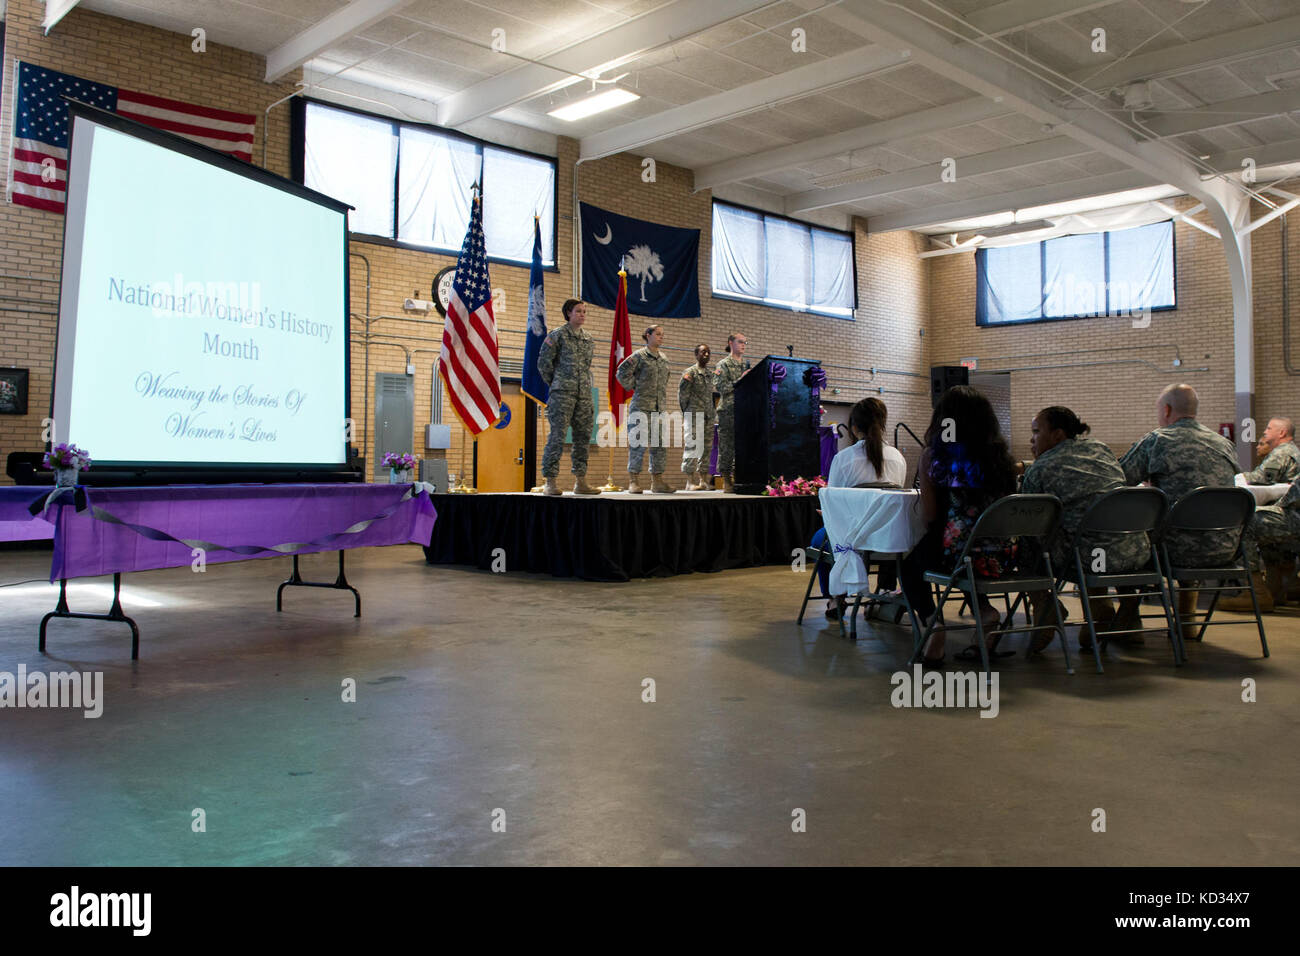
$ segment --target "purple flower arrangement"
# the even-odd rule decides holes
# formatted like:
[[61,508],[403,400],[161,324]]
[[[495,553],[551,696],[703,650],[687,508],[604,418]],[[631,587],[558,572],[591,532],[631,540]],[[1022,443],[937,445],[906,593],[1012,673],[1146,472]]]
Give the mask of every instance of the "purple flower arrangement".
[[417,460],[414,456],[409,453],[387,453],[382,460],[382,466],[399,471],[411,470],[415,467]]
[[827,486],[826,480],[820,476],[810,479],[798,477],[788,482],[782,476],[770,480],[763,493],[766,496],[784,497],[797,496],[809,496],[816,495],[820,489]]
[[43,459],[44,467],[54,469],[75,468],[79,470],[86,470],[90,468],[92,460],[88,453],[73,444],[61,442],[53,446],[50,451],[46,452]]

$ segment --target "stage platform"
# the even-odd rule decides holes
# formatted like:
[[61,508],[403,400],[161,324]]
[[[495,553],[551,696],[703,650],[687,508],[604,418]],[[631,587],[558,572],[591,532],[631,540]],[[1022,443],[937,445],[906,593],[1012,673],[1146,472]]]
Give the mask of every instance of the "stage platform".
[[438,516],[426,554],[429,564],[466,565],[492,571],[496,549],[502,549],[506,570],[535,572],[600,581],[614,581],[790,563],[793,549],[806,546],[821,523],[816,496],[780,498],[705,492],[679,492],[669,495],[613,493],[581,498],[567,492],[559,497],[531,493],[491,494],[445,494],[432,496]]

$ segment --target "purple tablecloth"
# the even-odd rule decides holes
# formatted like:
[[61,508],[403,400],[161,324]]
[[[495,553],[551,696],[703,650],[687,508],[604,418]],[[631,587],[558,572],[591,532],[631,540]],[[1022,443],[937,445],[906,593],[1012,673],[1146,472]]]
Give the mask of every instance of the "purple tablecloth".
[[[19,541],[51,539],[54,535],[54,526],[42,518],[32,516],[28,510],[30,503],[41,493],[43,489],[21,486],[0,486],[0,541]],[[47,494],[51,489],[47,487],[43,491]]]
[[[88,509],[77,512],[68,493],[46,513],[56,519],[51,580],[190,565],[194,558],[191,544],[155,539],[149,535],[166,535],[188,542],[205,542],[205,561],[215,563],[263,557],[405,543],[429,544],[436,514],[426,489],[408,484],[289,484],[281,485],[231,485],[85,489]],[[26,488],[28,503],[52,489]],[[110,516],[133,527],[102,519]]]

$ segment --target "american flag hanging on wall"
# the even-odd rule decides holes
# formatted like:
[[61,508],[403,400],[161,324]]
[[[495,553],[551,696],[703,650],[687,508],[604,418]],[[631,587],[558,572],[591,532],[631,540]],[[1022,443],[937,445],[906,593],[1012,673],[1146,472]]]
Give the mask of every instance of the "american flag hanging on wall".
[[477,193],[473,198],[469,224],[458,260],[445,320],[439,367],[446,394],[461,421],[476,436],[500,418],[501,394],[498,355],[498,341],[492,302],[492,291],[486,258],[481,199]]
[[16,63],[15,117],[9,188],[12,203],[59,213],[64,213],[69,136],[69,116],[65,96],[162,130],[171,132],[251,163],[256,116],[197,105],[94,82],[20,61]]

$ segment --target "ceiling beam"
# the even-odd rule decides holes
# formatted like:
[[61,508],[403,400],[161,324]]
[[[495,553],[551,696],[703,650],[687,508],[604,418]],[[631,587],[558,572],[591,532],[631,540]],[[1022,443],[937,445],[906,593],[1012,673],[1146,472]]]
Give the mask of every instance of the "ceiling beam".
[[938,205],[930,205],[867,218],[867,232],[878,233],[902,229],[914,229],[1054,203],[1080,199],[1152,185],[1152,179],[1134,171],[1122,170],[1117,172],[1026,189],[1021,189]]
[[1274,21],[1146,53],[1138,53],[1098,70],[1091,67],[1073,72],[1070,77],[1094,90],[1107,90],[1138,79],[1157,79],[1230,63],[1250,56],[1294,47],[1300,40],[1300,16],[1291,16]]
[[[791,215],[830,206],[855,203],[872,197],[910,189],[941,184],[945,165],[938,163],[913,168],[863,181],[825,189],[814,189],[788,196],[785,201],[785,212]],[[1060,136],[1033,142],[1025,143],[955,159],[955,172],[959,182],[968,177],[1009,170],[1044,162],[1059,160],[1090,153],[1092,149],[1066,136]]]
[[758,80],[726,91],[582,138],[580,142],[580,161],[588,161],[630,150],[700,128],[774,106],[848,83],[873,73],[909,62],[909,54],[905,49],[899,52],[880,46],[867,46],[843,54]]
[[414,0],[352,0],[352,2],[296,34],[266,54],[265,82],[274,82],[339,42],[409,5]]
[[1241,172],[1244,160],[1253,159],[1257,170],[1272,166],[1300,162],[1300,139],[1293,139],[1265,145],[1255,145],[1211,155],[1203,161],[1218,172]]
[[973,12],[964,17],[970,24],[986,34],[999,35],[1021,28],[1034,26],[1112,4],[1118,0],[1006,0],[1000,3]]
[[772,0],[711,0],[708,4],[693,0],[676,0],[587,39],[560,50],[535,63],[526,63],[483,80],[440,101],[438,105],[439,121],[444,126],[457,127],[537,96],[580,82],[575,75],[613,68],[643,53],[687,37],[769,5]]
[[[43,30],[46,35],[74,8],[78,5],[79,0],[44,0],[45,8],[42,21]],[[0,20],[4,17],[4,4],[0,2]]]
[[823,136],[700,167],[695,170],[695,189],[713,188],[726,183],[761,177],[770,173],[902,139],[960,127],[1011,113],[1008,107],[983,97],[975,97],[954,103],[907,114],[837,133]]
[[1155,135],[1162,138],[1192,132],[1230,126],[1300,110],[1300,89],[1286,89],[1260,94],[1255,94],[1182,110],[1137,114],[1137,119]]

